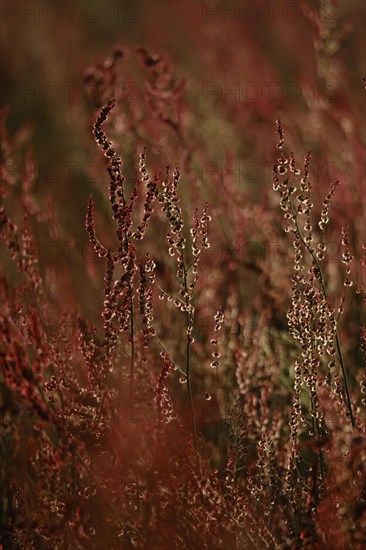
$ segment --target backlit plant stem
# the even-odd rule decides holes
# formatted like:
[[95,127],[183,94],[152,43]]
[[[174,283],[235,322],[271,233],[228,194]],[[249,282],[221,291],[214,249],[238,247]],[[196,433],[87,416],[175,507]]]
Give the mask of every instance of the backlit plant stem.
[[[191,413],[193,431],[195,448],[196,452],[196,463],[198,471],[200,472],[200,459],[198,443],[198,439],[196,421],[193,399],[192,389],[191,384],[191,352],[190,345],[191,347],[190,336],[188,330],[190,326],[190,313],[187,308],[186,315],[187,332],[186,349],[186,368],[187,388],[188,394]],[[186,306],[188,307],[189,303],[189,299],[187,279],[187,271],[185,265],[182,250],[182,259],[184,278],[184,287],[186,295]]]

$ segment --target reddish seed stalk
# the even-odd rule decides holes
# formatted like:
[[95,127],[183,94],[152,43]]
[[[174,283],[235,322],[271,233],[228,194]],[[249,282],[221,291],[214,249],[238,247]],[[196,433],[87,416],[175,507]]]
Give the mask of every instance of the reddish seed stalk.
[[[348,385],[347,374],[345,366],[339,338],[337,327],[335,330],[335,335],[337,351],[341,367],[344,384],[346,395],[346,403],[350,416],[352,427],[355,428],[356,426],[352,408]],[[297,232],[299,236],[301,241],[310,254],[317,269],[318,277],[320,281],[324,297],[327,301],[328,296],[322,271],[320,265],[316,256],[304,239],[299,227],[297,219],[291,200],[290,201],[291,207],[295,222]]]
[[[292,215],[292,219],[295,224],[296,233],[305,248],[311,256],[316,269],[316,276],[320,283],[324,298],[327,302],[328,296],[323,275],[318,259],[313,250],[303,236],[298,223],[298,216],[293,205],[291,195],[292,191],[289,188],[289,179],[284,179],[284,186],[286,189],[286,195],[282,196],[281,203],[283,199],[288,206],[289,204]],[[352,408],[348,385],[347,375],[337,329],[337,324],[332,313],[333,322],[335,320],[335,338],[338,357],[340,362],[346,396],[346,405],[348,409],[352,426],[354,429],[356,426]],[[321,216],[321,224],[323,231],[327,222],[328,214],[329,202],[336,188],[338,181],[332,184],[331,190],[323,204],[324,206]],[[277,132],[279,139],[277,146],[281,153],[281,161],[285,160],[282,150],[285,140],[282,126],[281,119],[277,119]],[[305,158],[305,181],[309,175],[309,169],[310,151]],[[295,173],[295,160],[292,152],[289,158],[289,165],[291,170]],[[274,170],[275,176],[276,189],[279,189],[277,166]],[[282,172],[286,173],[287,169]],[[307,215],[310,217],[310,213]]]
[[[115,107],[117,101],[113,98],[106,106],[102,108],[97,121],[94,127],[94,135],[99,146],[102,146],[106,152],[105,155],[110,159],[118,162],[110,162],[111,166],[117,173],[117,180],[120,187],[123,208],[126,209],[127,205],[124,190],[124,177],[121,172],[121,164],[118,160],[116,152],[111,144],[108,140],[106,135],[101,128],[111,110]],[[133,392],[133,383],[135,356],[134,314],[133,297],[133,283],[128,279],[128,290],[130,297],[129,304],[130,302],[130,329],[131,351],[130,376],[130,395],[132,398]],[[128,232],[128,228],[124,227],[124,236],[125,254],[128,255],[130,240]],[[114,180],[113,196],[115,201],[116,183]],[[112,172],[110,172],[111,178],[112,176]],[[94,235],[91,236],[95,239]]]

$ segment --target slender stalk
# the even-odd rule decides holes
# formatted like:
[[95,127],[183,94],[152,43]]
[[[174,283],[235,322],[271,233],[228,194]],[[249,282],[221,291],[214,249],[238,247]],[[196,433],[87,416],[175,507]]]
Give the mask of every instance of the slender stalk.
[[[134,329],[134,318],[133,295],[133,290],[131,282],[128,283],[128,288],[130,295],[130,327],[131,335],[130,333],[131,343],[131,351],[130,374],[130,398],[132,398],[133,392],[133,380],[135,357],[135,352]],[[126,254],[128,253],[129,245],[129,238],[126,230],[124,234],[125,242]],[[122,197],[123,207],[126,208],[126,202],[123,185],[121,191]],[[120,180],[123,177],[121,173],[120,167],[118,165],[118,169]]]
[[[315,418],[315,410],[314,399],[310,393],[311,404],[312,418],[312,429],[313,433],[320,435],[320,429],[319,422],[317,418]],[[318,454],[319,458],[321,475],[323,486],[325,483],[325,471],[323,457],[321,449]],[[311,311],[312,321],[311,342],[311,346],[313,354],[315,353],[314,330],[314,317]],[[318,498],[318,493],[317,496]]]
[[[201,472],[200,457],[199,451],[197,430],[195,412],[194,407],[192,390],[191,383],[191,349],[190,336],[188,333],[188,329],[190,325],[190,314],[188,310],[186,313],[187,334],[186,347],[186,369],[187,387],[191,414],[195,448],[196,452],[196,463],[199,474]],[[187,280],[187,271],[185,265],[182,250],[182,258],[184,277],[184,285],[186,296],[186,305],[189,305],[188,287]]]
[[165,347],[157,335],[155,335],[155,337],[157,341],[159,346],[162,350],[164,352],[168,355],[170,360],[174,365],[179,372],[184,376],[186,376],[186,373],[177,363],[172,360]]
[[337,351],[340,361],[342,372],[344,383],[347,401],[347,404],[350,415],[352,426],[354,429],[356,426],[355,421],[353,413],[352,408],[349,391],[346,371],[345,367],[339,339],[337,331],[337,329],[335,334]]
[[[350,416],[352,427],[355,428],[356,426],[352,408],[348,384],[347,375],[342,352],[339,339],[337,327],[335,329],[335,336],[337,352],[341,367],[341,368],[346,396],[346,403]],[[328,295],[326,289],[325,283],[321,268],[317,258],[313,251],[310,247],[305,241],[299,227],[296,213],[295,212],[291,201],[290,199],[290,204],[297,232],[302,243],[306,249],[307,249],[311,256],[317,269],[318,277],[320,281],[323,293],[325,299],[328,300]]]
[[[179,252],[181,265],[183,269],[183,285],[185,293],[185,305],[187,306],[186,317],[186,325],[187,329],[186,340],[186,371],[185,376],[186,376],[188,396],[191,414],[194,443],[196,454],[196,464],[198,472],[201,473],[201,467],[199,449],[197,427],[195,414],[191,381],[191,344],[190,340],[191,338],[189,332],[191,317],[192,314],[189,312],[188,307],[190,304],[190,299],[187,278],[188,271],[191,267],[191,264],[187,269],[184,258],[184,249],[181,245]],[[181,218],[181,214],[180,210],[168,196],[164,198],[168,200],[170,206],[175,210],[178,217]]]

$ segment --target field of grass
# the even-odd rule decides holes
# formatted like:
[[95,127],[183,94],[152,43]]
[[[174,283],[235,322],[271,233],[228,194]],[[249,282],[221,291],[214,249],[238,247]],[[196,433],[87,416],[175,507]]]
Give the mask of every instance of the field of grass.
[[20,0],[1,3],[0,110],[0,550],[129,549],[141,550],[362,549],[366,544],[366,225],[366,165],[364,3],[358,0],[306,0],[270,2],[239,0],[85,0],[78,2]]

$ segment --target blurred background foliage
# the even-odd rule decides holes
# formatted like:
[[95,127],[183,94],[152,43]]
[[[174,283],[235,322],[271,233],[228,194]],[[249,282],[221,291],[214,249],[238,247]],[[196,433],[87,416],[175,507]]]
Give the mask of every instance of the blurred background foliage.
[[[229,178],[228,172],[218,175],[213,167],[234,164],[234,182],[245,203],[275,205],[267,196],[271,185],[271,168],[274,158],[274,121],[282,115],[288,135],[288,143],[299,159],[311,148],[314,157],[315,201],[321,203],[334,177],[341,180],[336,209],[339,219],[353,217],[353,244],[358,251],[364,238],[363,204],[360,199],[364,189],[365,165],[365,133],[362,78],[365,65],[363,25],[366,5],[362,0],[277,2],[174,0],[82,0],[74,1],[18,0],[1,4],[1,55],[0,59],[1,105],[9,105],[7,124],[21,157],[31,147],[39,169],[35,190],[40,198],[51,194],[66,250],[60,255],[63,265],[69,261],[68,245],[76,248],[70,285],[73,294],[96,319],[101,305],[97,300],[91,305],[92,278],[86,276],[84,263],[86,240],[84,226],[85,206],[90,192],[98,193],[101,201],[106,200],[107,179],[91,135],[95,112],[83,89],[83,75],[87,66],[103,61],[117,43],[132,48],[142,44],[161,54],[168,54],[176,69],[176,75],[186,80],[182,116],[186,142],[191,144],[192,166],[201,183],[200,197],[219,205],[222,179]],[[124,76],[132,91],[144,82],[133,60]],[[214,233],[218,250],[223,245],[235,246],[232,226],[225,214],[220,229],[225,225],[228,243],[221,243],[220,230]],[[135,143],[119,144],[129,160],[135,159]],[[178,158],[161,158],[161,166],[182,160]],[[255,227],[247,238],[260,242],[264,235],[255,236]],[[108,226],[109,215],[106,202],[104,222]],[[100,268],[92,259],[88,271]],[[190,193],[188,180],[183,193]]]

